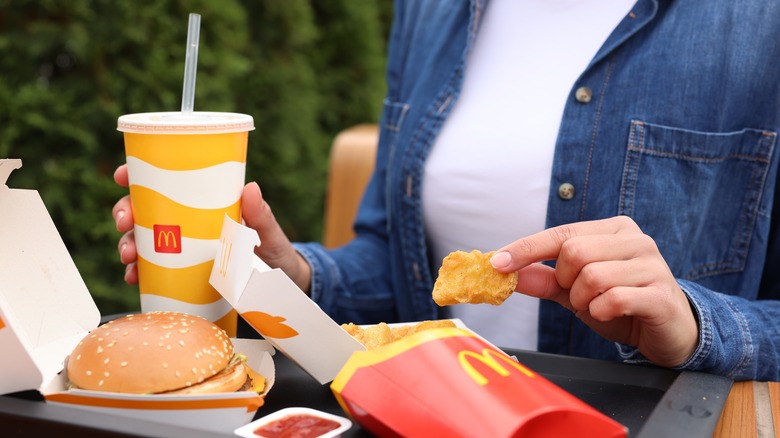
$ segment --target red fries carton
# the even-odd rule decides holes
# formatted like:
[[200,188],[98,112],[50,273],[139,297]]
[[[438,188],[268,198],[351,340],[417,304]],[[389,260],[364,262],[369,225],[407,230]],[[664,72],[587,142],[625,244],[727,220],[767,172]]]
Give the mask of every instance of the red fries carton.
[[333,382],[331,388],[344,411],[364,428],[379,436],[429,437],[433,436],[546,437],[556,436],[599,437],[626,437],[628,432],[624,426],[609,418],[469,331],[459,328],[440,328],[421,332],[380,348],[354,353]]

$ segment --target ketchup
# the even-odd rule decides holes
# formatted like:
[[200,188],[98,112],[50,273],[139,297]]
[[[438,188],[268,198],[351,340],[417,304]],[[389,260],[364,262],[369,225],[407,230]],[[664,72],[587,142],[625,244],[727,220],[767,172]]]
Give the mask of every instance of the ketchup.
[[340,426],[339,422],[307,414],[295,414],[289,415],[262,426],[254,431],[254,434],[260,436],[268,438],[314,438],[336,429]]

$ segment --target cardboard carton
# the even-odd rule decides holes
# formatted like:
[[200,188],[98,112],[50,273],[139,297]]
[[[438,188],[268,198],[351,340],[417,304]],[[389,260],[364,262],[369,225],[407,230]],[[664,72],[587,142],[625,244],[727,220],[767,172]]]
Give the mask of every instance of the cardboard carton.
[[0,352],[0,395],[25,390],[39,390],[47,402],[97,412],[106,412],[153,421],[217,431],[230,431],[251,421],[274,382],[273,347],[263,340],[233,339],[236,350],[247,355],[249,365],[267,379],[265,393],[242,392],[196,396],[133,395],[81,390],[68,390],[64,367],[69,354],[79,341],[100,323],[100,314],[38,192],[33,190],[10,189],[6,184],[10,172],[21,167],[21,160],[0,160]]
[[272,269],[254,254],[254,248],[261,244],[256,231],[240,224],[225,216],[219,248],[209,282],[255,330],[320,383],[324,384],[333,380],[353,352],[366,350],[364,346],[345,331],[323,311],[280,269]]
[[353,355],[330,386],[345,412],[365,429],[378,436],[428,437],[433,436],[468,437],[555,437],[559,436],[596,437],[627,437],[627,431],[625,427],[586,404],[469,331],[459,328],[437,328],[421,332],[387,345]]

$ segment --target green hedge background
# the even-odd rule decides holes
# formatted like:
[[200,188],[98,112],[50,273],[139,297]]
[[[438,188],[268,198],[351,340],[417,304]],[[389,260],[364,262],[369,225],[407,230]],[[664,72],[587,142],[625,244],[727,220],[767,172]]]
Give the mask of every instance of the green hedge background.
[[333,136],[353,124],[378,121],[384,89],[385,44],[392,13],[391,0],[147,0],[131,1],[101,0],[0,0],[0,158],[21,158],[24,166],[10,175],[8,186],[38,190],[94,299],[103,315],[139,309],[138,290],[123,283],[124,268],[116,250],[119,237],[110,211],[115,202],[128,192],[113,182],[113,170],[125,160],[122,137],[115,125],[121,114],[180,110],[188,16],[189,12],[201,15],[195,111],[237,111],[254,116],[256,128],[249,136],[247,180],[258,180],[278,219],[292,240],[321,240],[323,202],[328,155]]

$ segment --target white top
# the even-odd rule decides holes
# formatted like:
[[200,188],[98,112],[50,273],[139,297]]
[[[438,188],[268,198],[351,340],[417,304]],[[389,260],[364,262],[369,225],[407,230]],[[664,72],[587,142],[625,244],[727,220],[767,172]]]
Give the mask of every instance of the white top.
[[[425,166],[422,195],[424,224],[437,263],[454,250],[495,250],[515,240],[542,230],[545,222],[554,149],[561,117],[570,90],[608,36],[634,4],[636,0],[490,0],[477,38],[469,57],[461,95],[435,143]],[[538,300],[521,294],[515,294],[501,306],[481,305],[450,306],[451,316],[461,318],[465,324],[498,346],[536,350],[537,346]]]

